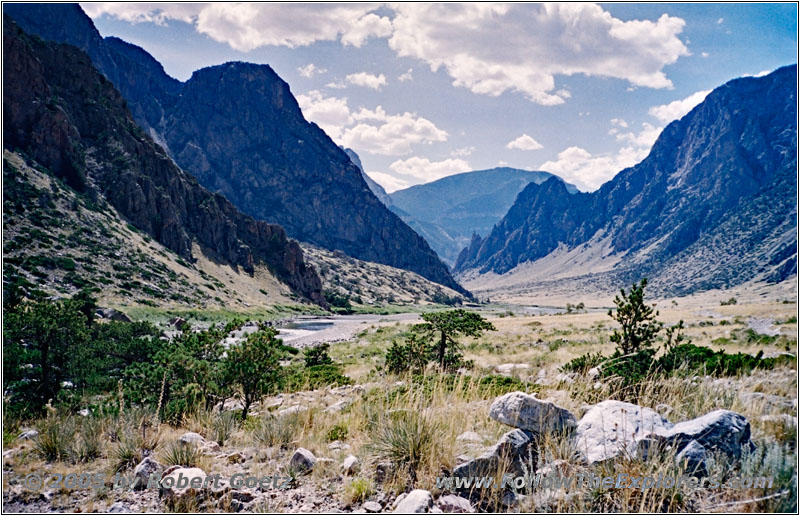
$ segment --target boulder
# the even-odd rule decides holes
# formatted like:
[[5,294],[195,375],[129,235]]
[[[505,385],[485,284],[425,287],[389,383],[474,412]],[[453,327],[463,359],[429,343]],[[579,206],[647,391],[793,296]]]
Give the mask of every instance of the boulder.
[[38,431],[34,429],[23,431],[18,437],[19,440],[31,440],[35,439],[39,436],[39,432]]
[[445,513],[474,513],[475,510],[470,501],[463,497],[453,494],[448,494],[437,499],[436,505]]
[[134,490],[140,491],[146,489],[151,475],[157,474],[162,470],[162,466],[156,461],[150,457],[145,457],[134,469],[135,482],[133,486]]
[[193,432],[187,432],[182,435],[178,440],[180,442],[186,444],[192,444],[198,446],[204,445],[206,441],[200,434]]
[[162,477],[160,485],[160,494],[168,504],[174,504],[178,502],[186,502],[194,498],[202,498],[207,489],[205,472],[199,468],[191,468],[179,467],[177,468],[169,468]]
[[358,459],[352,454],[347,456],[344,460],[342,464],[342,470],[344,474],[351,475],[357,472],[360,465]]
[[326,408],[324,412],[335,413],[340,412],[348,407],[352,402],[352,401],[348,399],[344,399],[337,402]]
[[512,472],[517,475],[524,475],[526,471],[532,471],[537,463],[538,451],[534,443],[534,433],[517,429],[507,433],[493,446],[483,454],[469,461],[455,467],[453,475],[459,477],[495,476],[502,463],[506,463],[507,472]]
[[169,320],[168,325],[169,323],[169,326],[173,327],[179,330],[182,330],[185,325],[188,324],[186,320],[178,316],[176,316]]
[[678,423],[662,432],[656,432],[680,452],[694,440],[708,450],[719,451],[733,458],[740,458],[743,448],[752,448],[750,425],[746,417],[728,410],[720,409],[691,420]]
[[675,458],[676,463],[685,473],[693,476],[702,477],[707,476],[706,459],[706,448],[696,440],[693,440],[678,453]]
[[653,410],[629,403],[613,400],[605,400],[590,408],[578,423],[573,436],[577,447],[585,460],[590,464],[606,460],[625,453],[631,456],[636,453],[635,446],[637,440],[654,433],[659,434],[671,429],[673,425]]
[[530,366],[527,364],[520,364],[508,363],[506,364],[502,364],[495,367],[496,371],[500,374],[509,376],[515,372],[520,373],[524,372],[530,369]]
[[541,434],[568,431],[575,427],[575,416],[567,410],[547,401],[539,400],[533,396],[517,391],[499,397],[490,405],[489,416],[499,422],[523,430]]
[[293,454],[290,459],[289,466],[292,469],[303,473],[311,471],[316,464],[317,460],[313,453],[304,448],[298,448]]
[[125,314],[115,309],[111,308],[97,308],[95,312],[97,316],[103,319],[115,321],[126,322],[132,322],[132,320]]
[[404,514],[421,513],[429,512],[433,501],[431,493],[427,490],[416,489],[403,496],[395,506],[394,513]]

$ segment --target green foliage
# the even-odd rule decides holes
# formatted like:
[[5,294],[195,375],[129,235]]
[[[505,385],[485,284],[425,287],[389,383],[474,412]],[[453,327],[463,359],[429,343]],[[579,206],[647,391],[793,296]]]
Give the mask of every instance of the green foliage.
[[261,418],[256,425],[253,431],[253,436],[256,441],[261,444],[269,447],[274,446],[286,447],[299,437],[303,429],[303,421],[300,415],[295,413],[286,416],[278,417],[268,414]]
[[71,461],[75,455],[74,448],[76,429],[75,421],[71,418],[59,418],[54,416],[50,416],[41,422],[38,429],[39,434],[34,441],[34,453],[46,462],[63,461]]
[[629,294],[622,288],[619,295],[615,297],[614,302],[617,307],[616,311],[609,310],[608,315],[618,322],[622,328],[614,331],[609,339],[617,345],[618,354],[623,355],[634,354],[647,349],[652,348],[655,338],[664,326],[656,320],[658,312],[644,303],[644,290],[647,284],[647,279],[643,278],[638,286],[635,282]]
[[276,331],[271,328],[268,328],[249,334],[244,342],[229,349],[225,361],[225,377],[239,387],[242,393],[244,404],[242,419],[246,419],[250,406],[263,395],[276,391],[280,375],[280,368],[279,364],[280,352],[278,348],[281,344],[280,340],[276,339]]
[[326,365],[318,365],[306,368],[292,367],[284,368],[280,381],[281,389],[285,392],[294,392],[302,390],[311,390],[331,386],[339,386],[352,384],[352,380],[348,377],[342,374],[340,366],[335,364],[328,364]]
[[347,438],[348,432],[348,427],[341,423],[335,425],[329,429],[326,435],[328,441],[332,441],[343,440]]
[[681,344],[673,347],[657,361],[658,368],[664,373],[685,372],[689,374],[706,374],[716,376],[746,374],[757,368],[770,369],[776,365],[777,358],[763,358],[763,351],[759,351],[755,356],[743,353],[728,354],[723,351],[714,351],[709,348],[690,344]]
[[737,304],[737,300],[735,297],[731,297],[726,301],[721,301],[720,304],[722,306],[735,305]]
[[328,365],[333,363],[328,353],[329,347],[330,347],[328,343],[324,343],[304,350],[304,359],[306,368],[320,365]]
[[401,344],[394,340],[387,351],[385,359],[385,367],[388,373],[399,374],[409,371],[416,374],[422,372],[425,368],[431,357],[431,347],[427,340],[412,332]]
[[348,504],[362,503],[375,493],[375,489],[373,481],[370,478],[358,477],[349,481],[344,487],[344,492],[343,501]]
[[602,364],[607,359],[600,351],[595,353],[587,353],[571,360],[560,368],[560,372],[574,372],[582,374],[586,374],[589,370]]
[[142,451],[136,440],[129,437],[125,437],[114,445],[111,453],[112,465],[115,472],[121,472],[129,468],[135,467],[142,459]]
[[382,423],[377,430],[369,448],[378,459],[389,461],[393,463],[405,465],[408,469],[413,482],[416,478],[416,470],[431,457],[436,437],[442,429],[424,413],[403,411],[395,413],[384,419]]
[[168,467],[174,465],[186,467],[196,467],[200,456],[200,452],[195,445],[178,441],[167,445],[160,456],[160,462]]
[[238,422],[234,412],[227,411],[216,414],[212,420],[211,425],[210,434],[215,442],[221,446],[223,446],[237,428],[238,426]]

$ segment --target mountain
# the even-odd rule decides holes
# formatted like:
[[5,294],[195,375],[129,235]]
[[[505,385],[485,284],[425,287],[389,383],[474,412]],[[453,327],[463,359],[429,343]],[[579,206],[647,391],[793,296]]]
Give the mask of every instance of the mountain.
[[3,129],[4,148],[24,157],[28,165],[37,163],[100,211],[109,206],[135,228],[173,252],[185,262],[193,262],[203,257],[251,275],[259,265],[265,266],[297,294],[324,305],[320,277],[303,261],[303,253],[297,243],[288,239],[283,227],[256,220],[240,212],[221,195],[209,192],[174,164],[161,148],[136,125],[121,95],[105,77],[96,71],[87,55],[71,45],[51,43],[25,35],[10,18],[4,16],[3,51],[4,60]]
[[[485,238],[474,241],[459,255],[455,269],[463,275],[520,273],[529,280],[555,262],[563,265],[557,274],[589,281],[604,277],[615,287],[647,275],[657,290],[669,294],[683,294],[697,290],[734,286],[750,280],[780,281],[797,272],[796,205],[797,181],[796,66],[787,66],[761,78],[750,77],[733,80],[711,92],[704,101],[683,118],[666,126],[648,155],[640,164],[624,170],[595,192],[569,194],[563,183],[554,179],[526,186],[506,215]],[[545,289],[549,278],[539,276],[538,285]]]
[[374,195],[387,207],[391,205],[391,200],[384,188],[365,173],[360,158],[356,152],[349,148],[344,148],[340,146],[350,159],[352,163],[356,165],[361,173],[364,180]]
[[[452,265],[455,261],[460,250],[469,244],[474,234],[487,235],[495,224],[504,216],[521,190],[530,183],[540,183],[554,176],[548,172],[522,170],[504,167],[470,172],[449,176],[439,180],[397,191],[389,195],[391,202],[390,208],[417,232],[422,235],[445,262]],[[578,191],[573,185],[565,184],[568,191],[573,192]]]
[[280,224],[292,238],[332,250],[340,250],[357,258],[413,271],[428,279],[465,293],[426,242],[377,199],[350,158],[315,124],[306,121],[288,85],[268,66],[234,62],[198,70],[183,84],[165,75],[160,64],[142,49],[115,38],[103,38],[77,4],[4,4],[4,12],[18,20],[22,28],[45,39],[75,44],[88,53],[99,70],[119,88],[137,122],[160,144],[181,168],[193,175],[203,186],[228,198],[237,208],[254,218]]

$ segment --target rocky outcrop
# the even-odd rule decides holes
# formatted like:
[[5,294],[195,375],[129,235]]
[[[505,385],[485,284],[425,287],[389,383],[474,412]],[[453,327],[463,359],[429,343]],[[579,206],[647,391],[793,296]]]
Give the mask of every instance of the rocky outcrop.
[[743,450],[748,449],[752,446],[750,425],[747,418],[735,412],[719,409],[694,419],[675,424],[671,429],[659,433],[667,443],[681,451],[694,441],[707,450],[719,451],[731,457],[736,458],[740,457]]
[[[613,252],[619,259],[610,271],[594,273],[622,286],[645,276],[651,279],[651,288],[662,293],[680,294],[697,290],[732,286],[756,278],[777,282],[796,272],[796,225],[797,155],[796,66],[787,66],[761,78],[749,77],[733,80],[711,92],[704,101],[683,118],[667,125],[643,162],[624,170],[592,193],[570,194],[563,183],[552,178],[540,184],[528,184],[508,211],[487,236],[460,254],[454,271],[505,274],[521,264],[536,261],[553,253],[607,246],[604,257]],[[574,271],[559,270],[561,277],[586,275],[585,266],[577,266]]]
[[500,470],[501,466],[505,466],[505,472],[518,476],[524,475],[526,471],[534,471],[538,458],[538,450],[534,441],[535,435],[531,432],[516,429],[507,433],[493,446],[483,454],[465,463],[457,465],[452,474],[457,477],[476,477],[493,476]]
[[48,43],[27,36],[6,16],[4,26],[4,145],[18,149],[45,166],[75,189],[94,199],[104,199],[132,224],[185,259],[193,261],[192,244],[196,242],[210,259],[253,273],[256,264],[263,264],[297,293],[317,303],[324,304],[319,276],[303,261],[303,254],[296,242],[290,241],[280,226],[257,221],[241,213],[221,195],[211,193],[182,171],[132,120],[125,101],[109,82],[95,70],[86,54],[71,46]]

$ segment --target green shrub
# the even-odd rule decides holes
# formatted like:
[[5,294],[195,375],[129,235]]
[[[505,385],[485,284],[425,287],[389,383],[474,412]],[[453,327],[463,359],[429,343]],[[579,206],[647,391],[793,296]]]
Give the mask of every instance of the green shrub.
[[340,423],[335,425],[328,431],[326,436],[328,441],[334,441],[346,439],[348,432],[348,427],[345,425]]
[[375,489],[373,481],[368,478],[358,477],[349,481],[344,487],[343,501],[347,504],[363,503],[371,496],[375,493]]
[[311,367],[319,365],[328,365],[334,363],[328,353],[330,345],[327,342],[313,347],[306,348],[304,351],[304,359],[306,367]]
[[185,467],[196,467],[200,454],[196,446],[190,443],[174,442],[166,447],[163,451],[160,457],[160,462],[166,466],[178,465]]
[[211,435],[214,441],[218,443],[220,446],[224,446],[225,442],[229,439],[238,426],[237,416],[234,412],[229,411],[219,413],[212,419],[211,428]]
[[586,374],[589,370],[602,364],[607,359],[600,351],[595,353],[587,353],[571,360],[562,366],[559,370],[562,372],[573,372],[582,374]]
[[284,392],[296,392],[302,390],[310,390],[330,386],[339,386],[352,384],[352,380],[348,377],[342,374],[341,369],[337,364],[330,364],[328,365],[319,365],[307,368],[295,367],[284,368],[281,385]]
[[259,443],[266,446],[276,446],[285,447],[299,437],[304,427],[303,420],[299,414],[293,414],[279,417],[268,414],[260,419],[253,430],[253,438]]
[[134,467],[141,462],[143,455],[137,439],[130,436],[126,436],[121,439],[114,447],[111,452],[112,464],[115,472],[121,472],[129,468]]
[[34,452],[41,458],[49,462],[58,461],[70,461],[74,459],[75,453],[74,447],[76,430],[74,421],[71,417],[65,418],[60,418],[52,416],[39,423],[39,434],[34,441]]

